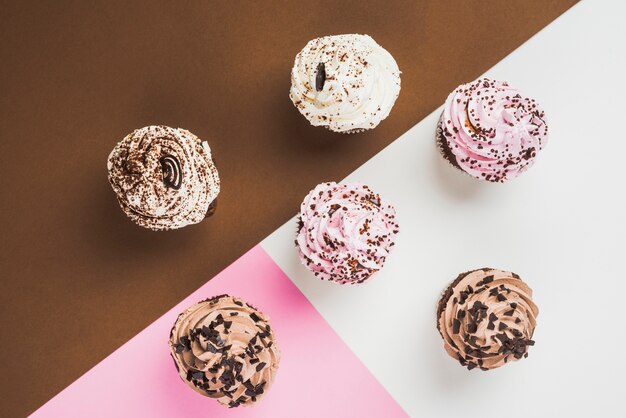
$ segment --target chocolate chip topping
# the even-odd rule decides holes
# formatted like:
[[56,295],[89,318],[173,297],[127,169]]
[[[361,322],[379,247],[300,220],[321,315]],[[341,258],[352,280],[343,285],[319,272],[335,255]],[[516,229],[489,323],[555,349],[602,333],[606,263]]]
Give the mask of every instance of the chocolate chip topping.
[[320,62],[317,67],[316,82],[316,91],[321,91],[323,90],[326,79],[326,75],[325,64],[322,62]]
[[163,172],[163,181],[167,186],[172,188],[176,190],[180,189],[182,182],[182,169],[179,161],[175,156],[171,155],[164,155],[160,160],[161,165]]
[[461,322],[457,319],[453,319],[453,331],[451,331],[455,334],[457,334],[460,332],[460,328]]

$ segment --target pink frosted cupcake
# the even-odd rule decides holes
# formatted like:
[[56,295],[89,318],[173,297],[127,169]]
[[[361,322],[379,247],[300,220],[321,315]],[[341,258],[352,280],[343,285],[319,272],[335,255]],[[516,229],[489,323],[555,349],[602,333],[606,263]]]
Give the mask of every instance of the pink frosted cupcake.
[[396,212],[393,206],[385,202],[367,186],[358,183],[340,184],[332,182],[320,184],[308,194],[301,205],[296,243],[302,263],[319,278],[343,284],[362,283],[382,268],[390,251],[399,228],[396,218]]
[[470,83],[459,86],[447,98],[437,130],[437,142],[442,154],[452,165],[474,177],[492,182],[505,182],[514,178],[525,171],[533,164],[538,152],[544,148],[548,139],[548,130],[544,112],[534,100],[524,95],[504,82],[483,78]]

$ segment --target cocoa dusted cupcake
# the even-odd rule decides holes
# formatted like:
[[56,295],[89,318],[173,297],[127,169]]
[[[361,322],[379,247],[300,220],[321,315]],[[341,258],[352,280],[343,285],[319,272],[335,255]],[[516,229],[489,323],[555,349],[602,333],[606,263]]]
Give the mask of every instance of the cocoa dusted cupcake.
[[200,222],[215,211],[216,198],[220,190],[220,180],[207,142],[201,140],[189,131],[162,126],[148,126],[134,131],[117,144],[109,156],[107,165],[109,181],[117,196],[119,204],[128,217],[140,226],[154,230],[164,230],[175,229]]
[[335,132],[346,133],[354,133],[374,128],[388,116],[399,94],[401,85],[399,68],[392,55],[368,35],[352,34],[319,37],[310,41],[296,56],[291,75],[290,99],[300,112],[314,126],[323,126]]
[[231,407],[252,405],[259,400],[271,385],[275,377],[280,359],[280,353],[273,331],[270,326],[268,317],[241,299],[225,295],[220,295],[195,304],[180,314],[171,331],[169,343],[171,353],[180,376],[192,389],[205,396],[216,399],[220,404]]
[[476,368],[488,370],[500,367],[508,362],[527,357],[529,347],[534,345],[533,335],[539,310],[532,300],[532,291],[515,273],[488,268],[483,268],[460,274],[446,290],[438,303],[437,314],[437,327],[444,341],[444,346],[448,354],[470,370]]
[[516,177],[532,166],[539,152],[546,146],[548,139],[548,129],[544,112],[534,100],[503,82],[482,78],[470,83],[459,86],[447,97],[437,130],[437,144],[444,158],[455,167],[478,179],[503,183]]
[[318,278],[343,284],[363,283],[382,268],[394,244],[395,237],[399,230],[394,206],[386,202],[367,186],[359,183],[338,184],[331,182],[319,184],[305,197],[300,209],[297,238],[295,242],[302,262]]

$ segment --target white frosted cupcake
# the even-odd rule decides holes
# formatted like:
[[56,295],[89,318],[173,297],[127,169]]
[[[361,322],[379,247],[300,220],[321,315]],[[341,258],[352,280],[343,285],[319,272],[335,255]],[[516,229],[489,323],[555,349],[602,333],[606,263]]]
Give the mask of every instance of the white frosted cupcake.
[[200,222],[215,211],[217,196],[220,190],[220,179],[208,144],[187,130],[162,126],[148,126],[136,130],[118,143],[109,156],[107,164],[109,181],[117,196],[119,204],[128,217],[140,226],[154,230],[171,230]]
[[388,116],[400,92],[400,72],[396,62],[389,52],[380,46],[368,35],[349,34],[322,37],[310,41],[296,56],[291,76],[290,98],[299,111],[315,126],[323,126],[335,132],[352,133],[374,128]]

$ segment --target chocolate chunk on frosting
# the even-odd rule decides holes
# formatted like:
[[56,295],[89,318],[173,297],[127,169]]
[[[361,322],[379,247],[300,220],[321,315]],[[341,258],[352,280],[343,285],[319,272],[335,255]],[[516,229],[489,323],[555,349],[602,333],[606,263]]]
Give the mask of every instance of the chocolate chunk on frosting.
[[390,251],[394,244],[395,237],[399,230],[395,208],[383,200],[367,186],[359,183],[340,184],[329,182],[318,185],[307,195],[301,205],[296,243],[301,261],[319,278],[343,284],[348,283],[362,283],[382,268]]
[[206,217],[220,190],[220,182],[217,170],[213,162],[209,146],[189,131],[162,126],[149,126],[134,131],[117,144],[109,156],[107,165],[109,173],[109,180],[117,196],[119,204],[127,215],[140,226],[155,230],[174,229],[199,222]]
[[280,359],[280,352],[267,316],[240,299],[226,295],[220,295],[195,304],[180,314],[172,329],[169,342],[171,353],[180,376],[191,388],[202,395],[217,399],[220,404],[231,407],[254,405],[270,387],[275,377]]
[[[438,319],[438,329],[443,339],[447,353],[469,369],[478,368],[485,370],[493,369],[526,356],[528,348],[534,344],[532,338],[535,328],[538,309],[532,300],[532,290],[516,275],[510,272],[487,268],[461,273],[449,287],[440,300],[437,313]],[[461,298],[461,294],[466,294],[466,298]]]
[[290,98],[299,111],[315,126],[323,126],[335,132],[351,133],[373,128],[388,116],[400,92],[400,72],[396,62],[391,55],[368,35],[347,34],[341,35],[327,36],[311,40],[296,56],[291,76]]
[[505,82],[482,78],[473,82],[461,85],[448,96],[437,128],[437,140],[444,157],[453,165],[476,178],[492,182],[505,182],[516,177],[532,166],[538,153],[546,146],[548,139],[548,129],[544,112],[534,100],[511,87]]
[[316,83],[316,91],[322,91],[324,87],[324,84],[326,80],[326,76],[325,65],[322,61],[321,63],[319,63],[317,68]]
[[177,190],[180,189],[182,182],[182,169],[179,160],[174,156],[166,155],[160,158],[161,164],[163,172],[163,182],[168,186],[173,188]]

